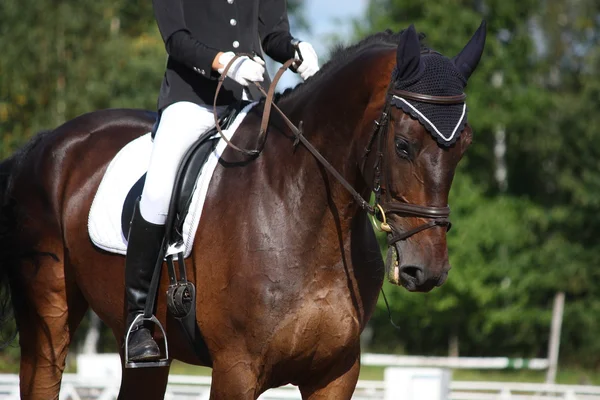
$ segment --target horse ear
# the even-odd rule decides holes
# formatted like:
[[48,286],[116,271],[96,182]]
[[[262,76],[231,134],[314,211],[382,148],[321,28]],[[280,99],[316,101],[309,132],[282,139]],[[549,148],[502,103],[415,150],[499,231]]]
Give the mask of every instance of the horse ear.
[[413,24],[411,24],[408,29],[407,29],[401,34],[397,50],[397,75],[396,80],[403,81],[416,77],[423,68],[420,55],[421,47],[418,35]]
[[479,63],[484,48],[486,37],[486,22],[484,19],[480,26],[468,43],[458,55],[453,58],[453,62],[465,79],[468,79]]

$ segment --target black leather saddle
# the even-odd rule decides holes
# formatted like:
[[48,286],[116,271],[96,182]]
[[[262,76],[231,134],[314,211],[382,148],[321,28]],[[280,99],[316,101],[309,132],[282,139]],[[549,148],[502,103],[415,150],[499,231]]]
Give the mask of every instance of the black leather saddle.
[[[183,243],[183,225],[188,212],[195,189],[198,176],[209,155],[214,149],[220,138],[216,127],[202,134],[197,141],[188,150],[180,163],[170,204],[167,220],[167,231],[166,238],[169,245],[179,245]],[[132,217],[135,200],[141,195],[146,177],[145,173],[131,188],[124,202],[121,219],[123,237],[128,237],[130,222]],[[250,102],[242,101],[230,106],[219,119],[221,128],[226,129],[230,126],[240,112]],[[152,135],[154,139],[159,120],[153,126]]]

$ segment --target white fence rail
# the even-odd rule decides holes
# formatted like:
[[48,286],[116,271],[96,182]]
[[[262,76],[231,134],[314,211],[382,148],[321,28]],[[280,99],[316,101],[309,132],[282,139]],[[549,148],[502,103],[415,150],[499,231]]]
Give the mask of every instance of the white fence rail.
[[[120,382],[116,380],[100,382],[96,380],[82,379],[76,374],[64,374],[61,389],[60,400],[115,400],[118,394]],[[172,375],[169,378],[165,400],[209,400],[211,377]],[[379,400],[383,399],[384,384],[380,381],[361,381],[357,386],[353,399],[360,400]],[[18,375],[12,374],[0,374],[0,400],[20,400],[18,388]],[[279,388],[269,390],[261,396],[259,400],[276,400],[301,399],[300,392],[296,387],[290,385]]]
[[547,359],[530,359],[501,357],[487,358],[465,357],[440,357],[418,356],[403,356],[384,354],[376,354],[366,353],[361,355],[361,365],[389,367],[393,366],[408,367],[429,367],[459,369],[520,369],[543,370],[547,369],[549,364]]
[[[481,382],[454,381],[450,383],[450,392],[447,397],[448,400],[600,400],[600,386],[555,385],[528,383]],[[115,400],[118,392],[119,381],[113,379],[101,382],[97,380],[83,379],[76,374],[65,374],[63,380],[60,400]],[[174,375],[169,377],[169,382],[165,399],[170,400],[208,400],[211,378],[195,376],[180,376]],[[386,389],[383,381],[359,381],[353,400],[384,400]],[[0,375],[0,400],[19,400],[18,383],[18,376],[12,374]],[[292,386],[287,386],[270,390],[261,396],[260,400],[276,400],[301,399],[298,389]]]
[[[366,353],[361,356],[361,365],[386,367],[384,381],[359,381],[353,396],[353,400],[557,400],[600,400],[600,386],[579,386],[526,383],[482,382],[451,381],[450,369],[548,369],[547,359],[471,358],[401,356]],[[77,356],[78,373],[63,375],[60,400],[115,400],[119,390],[121,374],[121,362],[118,354],[82,355]],[[199,376],[170,375],[165,400],[208,400],[210,391],[211,378]],[[0,375],[0,400],[19,400],[18,375]],[[261,396],[260,400],[276,400],[301,399],[298,389],[290,385],[268,391]]]
[[543,400],[559,399],[564,400],[600,400],[600,386],[561,385],[553,384],[527,383],[485,382],[452,381],[450,385],[450,400]]

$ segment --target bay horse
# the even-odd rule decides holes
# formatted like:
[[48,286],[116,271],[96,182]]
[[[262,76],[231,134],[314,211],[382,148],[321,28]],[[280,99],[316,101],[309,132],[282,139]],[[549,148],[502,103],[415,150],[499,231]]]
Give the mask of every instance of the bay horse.
[[[264,390],[290,383],[298,386],[304,399],[350,399],[361,368],[359,335],[371,317],[386,271],[369,214],[334,176],[303,146],[292,147],[295,138],[280,116],[272,114],[265,150],[255,159],[247,160],[228,148],[214,173],[188,267],[197,289],[197,322],[206,344],[206,358],[189,351],[183,335],[166,311],[164,297],[168,278],[164,270],[156,315],[167,330],[171,358],[212,367],[211,399],[256,399]],[[424,47],[413,26],[399,33],[381,32],[337,52],[318,74],[305,83],[282,94],[276,103],[295,124],[302,120],[304,135],[359,194],[368,199],[373,190],[382,202],[395,255],[387,273],[389,281],[413,291],[428,291],[444,282],[450,269],[446,241],[448,195],[457,165],[472,140],[472,130],[466,122],[463,88],[481,58],[485,39],[484,22],[464,49],[452,60]],[[0,164],[0,190],[3,197],[0,266],[12,299],[21,348],[20,387],[22,399],[58,399],[68,348],[78,325],[90,306],[110,328],[122,349],[125,318],[124,289],[124,257],[97,249],[88,237],[87,221],[91,203],[109,162],[124,145],[151,130],[157,114],[141,110],[117,109],[91,112],[35,137],[22,149]],[[163,399],[169,368],[123,369],[119,399]],[[454,128],[453,140],[445,143],[428,128],[426,115],[417,118],[398,102],[438,106],[457,105],[463,110],[463,124]],[[232,141],[238,146],[252,148],[260,122],[261,103],[243,121]],[[417,84],[434,80],[421,91],[399,90],[399,84]],[[453,73],[447,76],[428,69],[432,60]],[[458,93],[447,89],[454,78],[461,82]],[[154,335],[161,344],[160,331]]]

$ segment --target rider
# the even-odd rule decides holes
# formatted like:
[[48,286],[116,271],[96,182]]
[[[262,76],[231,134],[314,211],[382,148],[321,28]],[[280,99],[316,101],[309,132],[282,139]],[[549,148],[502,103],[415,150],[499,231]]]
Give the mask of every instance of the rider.
[[[282,63],[294,57],[304,60],[296,71],[305,80],[318,71],[318,58],[313,48],[308,42],[299,42],[290,35],[285,0],[153,0],[155,16],[168,53],[168,61],[158,100],[159,122],[141,199],[137,200],[129,231],[125,274],[127,309],[126,328],[130,327],[135,317],[143,312],[155,263],[165,231],[167,212],[178,166],[185,152],[201,134],[214,126],[212,104],[219,77],[236,53],[261,54],[261,50],[277,61]],[[237,59],[229,70],[217,102],[219,112],[235,101],[240,100],[251,82],[263,82],[266,75],[263,61],[259,56],[245,57]],[[131,330],[128,346],[129,360],[135,362],[154,361],[160,357],[160,351],[148,328],[141,323]]]

